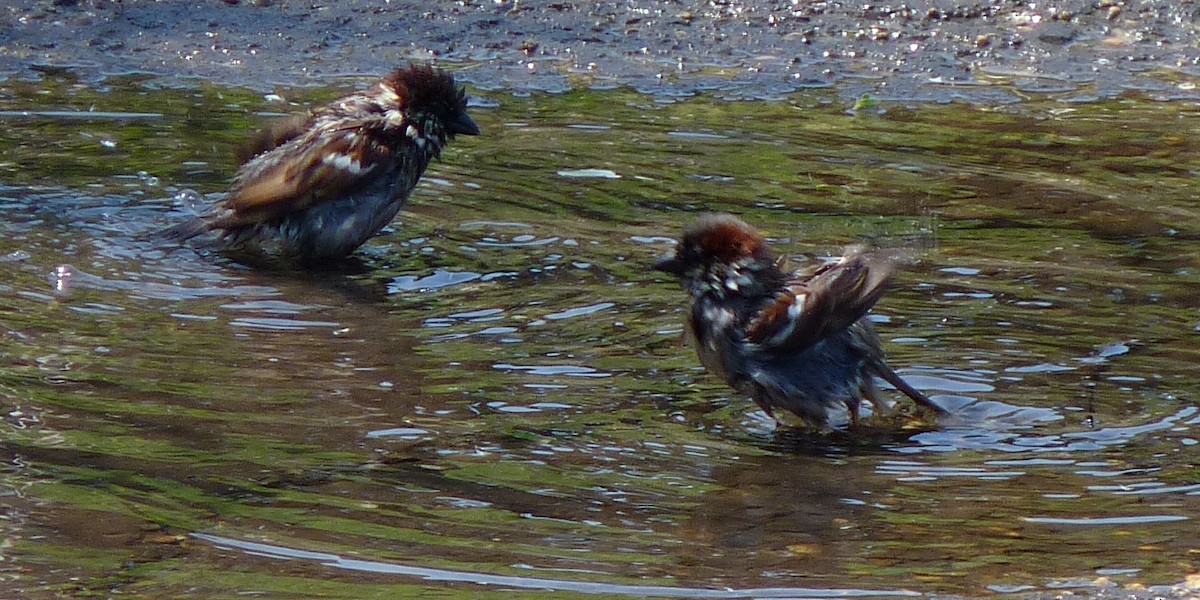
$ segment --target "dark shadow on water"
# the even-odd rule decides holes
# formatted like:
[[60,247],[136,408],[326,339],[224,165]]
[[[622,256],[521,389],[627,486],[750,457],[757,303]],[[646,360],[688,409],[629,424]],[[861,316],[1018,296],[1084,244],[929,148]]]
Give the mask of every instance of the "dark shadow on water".
[[878,455],[890,453],[895,446],[909,443],[914,436],[925,432],[938,430],[936,425],[915,424],[911,427],[895,428],[880,424],[862,424],[846,430],[828,431],[817,431],[801,428],[784,428],[774,433],[761,447],[773,451],[805,456],[864,455]]

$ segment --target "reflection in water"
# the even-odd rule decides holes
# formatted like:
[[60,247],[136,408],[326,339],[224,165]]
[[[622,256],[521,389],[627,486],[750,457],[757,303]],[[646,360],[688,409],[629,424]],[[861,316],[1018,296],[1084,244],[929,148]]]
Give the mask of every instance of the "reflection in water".
[[332,554],[302,551],[274,545],[241,541],[205,534],[193,534],[194,537],[223,547],[242,550],[253,555],[279,559],[315,561],[330,567],[372,573],[418,577],[427,581],[469,583],[509,589],[530,589],[641,597],[719,598],[860,598],[883,597],[918,597],[922,594],[905,590],[812,589],[798,588],[768,588],[737,590],[716,590],[662,586],[641,586],[597,583],[529,577],[502,576],[417,567],[347,558]]
[[[1175,583],[1193,561],[1200,493],[1194,467],[1200,417],[1194,404],[1196,223],[1187,158],[1196,150],[1177,133],[1193,117],[1170,105],[1028,106],[998,112],[952,105],[850,117],[826,97],[795,97],[787,103],[658,105],[622,92],[494,101],[491,138],[451,149],[464,156],[436,167],[394,229],[370,242],[356,260],[314,273],[217,254],[202,246],[156,247],[143,236],[175,221],[204,193],[225,188],[229,148],[254,125],[258,95],[116,88],[111,96],[68,85],[49,94],[12,91],[0,104],[39,113],[0,133],[15,169],[0,190],[0,311],[5,351],[0,370],[8,516],[0,526],[30,589],[154,595],[428,595],[518,589],[625,595],[734,597],[959,594],[1083,587],[1097,579]],[[683,343],[675,287],[647,270],[700,209],[738,212],[803,261],[863,239],[898,249],[912,259],[874,315],[888,351],[906,379],[956,415],[935,425],[879,414],[851,433],[780,430],[702,370]],[[117,121],[64,121],[39,108],[53,98],[135,115]],[[1155,141],[1135,157],[1125,141],[1131,135]]]
[[227,287],[216,287],[209,285],[194,287],[134,279],[109,279],[89,273],[70,265],[60,265],[54,268],[52,276],[54,291],[60,294],[69,294],[77,290],[86,289],[102,291],[118,291],[126,293],[133,299],[139,299],[169,301],[179,301],[218,297],[253,298],[277,296],[278,291],[269,287],[236,285]]
[[482,279],[484,275],[472,272],[455,272],[439,271],[425,277],[401,276],[396,278],[388,284],[388,293],[393,294],[412,291],[429,291]]

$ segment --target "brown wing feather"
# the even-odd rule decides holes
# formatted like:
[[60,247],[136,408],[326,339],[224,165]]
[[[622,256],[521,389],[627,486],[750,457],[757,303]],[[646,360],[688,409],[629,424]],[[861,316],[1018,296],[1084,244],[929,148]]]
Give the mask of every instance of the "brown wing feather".
[[245,163],[259,155],[279,147],[291,140],[302,135],[308,127],[312,114],[302,114],[281,118],[273,121],[246,142],[237,150],[235,155],[239,163]]
[[[262,172],[238,185],[231,193],[225,203],[239,214],[256,212],[266,208],[286,212],[302,208],[306,204],[301,197],[307,193],[306,184],[309,177],[305,176],[303,171],[296,173],[296,163],[280,165]],[[313,165],[305,165],[304,170],[312,169]]]
[[856,253],[851,253],[838,262],[823,267],[809,276],[791,281],[775,298],[747,327],[747,341],[783,350],[801,350],[849,327],[863,317],[883,294],[894,270],[891,262],[880,257]]
[[[356,132],[357,127],[329,133],[328,128],[322,135],[328,139],[322,144],[313,143],[316,133],[312,132],[246,164],[236,180],[223,205],[230,211],[215,226],[224,228],[251,225],[280,218],[292,212],[303,210],[326,199],[356,188],[370,178],[389,153],[389,149],[370,143],[369,136]],[[289,160],[276,160],[272,155],[278,152],[298,151],[306,147],[302,154]],[[359,167],[353,170],[332,160],[343,156]]]

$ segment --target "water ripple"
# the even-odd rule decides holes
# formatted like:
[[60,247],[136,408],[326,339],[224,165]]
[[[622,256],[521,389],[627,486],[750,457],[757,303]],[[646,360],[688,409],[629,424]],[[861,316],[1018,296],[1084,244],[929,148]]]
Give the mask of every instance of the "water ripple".
[[556,172],[560,177],[577,178],[593,178],[618,179],[622,177],[613,171],[608,169],[598,169],[592,168],[590,169],[560,170]]
[[629,585],[555,579],[509,576],[411,566],[385,562],[345,558],[335,554],[300,550],[281,546],[240,540],[200,533],[191,533],[192,537],[226,549],[237,549],[256,556],[281,560],[309,560],[330,567],[360,572],[417,577],[426,581],[478,584],[511,588],[649,597],[704,598],[795,598],[799,597],[822,598],[918,597],[919,593],[902,589],[880,590],[850,589],[791,588],[712,589],[641,585]]
[[596,304],[569,309],[554,313],[548,314],[544,317],[549,320],[562,320],[591,314],[612,308],[615,304],[611,302],[602,302]]
[[130,297],[168,301],[180,301],[219,297],[259,297],[279,295],[279,291],[271,287],[247,285],[236,285],[228,287],[192,287],[154,282],[142,281],[109,279],[88,273],[70,265],[60,265],[50,275],[51,282],[56,292],[66,294],[77,288],[110,291],[120,291],[129,293]]
[[1158,421],[1135,426],[1104,428],[1093,431],[1075,432],[1064,433],[1062,437],[1068,439],[1081,439],[1091,441],[1100,446],[1122,444],[1137,436],[1147,433],[1169,429],[1175,426],[1176,422],[1189,417],[1200,411],[1199,407],[1189,406]]
[[611,376],[611,374],[598,371],[589,367],[566,365],[529,365],[525,366],[503,363],[493,365],[494,369],[504,370],[521,371],[534,375],[553,376],[590,377],[598,378]]
[[483,274],[467,271],[457,271],[437,270],[432,274],[424,277],[408,276],[398,276],[386,285],[389,294],[416,291],[430,291],[462,284],[478,280],[485,282],[499,278],[515,276],[517,273],[507,272],[502,272]]
[[389,438],[412,439],[418,439],[429,434],[429,430],[411,427],[401,427],[379,430],[375,430],[367,432],[365,437],[369,439]]
[[336,322],[295,320],[278,318],[259,318],[243,317],[232,320],[229,324],[235,327],[243,327],[252,329],[278,331],[294,331],[315,328],[336,328],[341,326]]
[[1146,515],[1140,516],[1097,518],[1063,518],[1041,517],[1022,517],[1023,521],[1033,523],[1055,525],[1090,526],[1121,526],[1170,522],[1187,521],[1189,517],[1178,515]]
[[1006,452],[1092,452],[1105,447],[1123,445],[1144,434],[1172,429],[1180,422],[1200,412],[1198,407],[1186,407],[1160,420],[1140,425],[1042,435],[1028,435],[1027,430],[1033,425],[1062,419],[1062,416],[1049,409],[1020,407],[992,401],[962,403],[958,406],[946,401],[947,396],[938,396],[939,401],[950,409],[964,425],[947,427],[941,430],[920,433],[909,439],[920,445],[895,448],[898,453],[948,452],[966,449]]

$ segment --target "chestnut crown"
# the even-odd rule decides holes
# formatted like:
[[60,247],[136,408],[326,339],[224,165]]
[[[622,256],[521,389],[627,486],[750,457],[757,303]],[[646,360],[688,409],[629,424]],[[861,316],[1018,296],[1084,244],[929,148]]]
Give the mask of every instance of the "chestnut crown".
[[731,265],[749,260],[762,260],[773,263],[773,257],[763,237],[754,229],[743,221],[729,214],[706,214],[686,227],[674,255],[657,263],[654,268],[680,277],[692,268],[717,264]]
[[776,266],[776,261],[765,240],[755,229],[738,218],[728,214],[707,214],[685,228],[674,255],[659,261],[653,268],[681,278],[687,287],[695,292],[715,291],[721,293],[742,291],[752,293],[757,290],[744,288],[754,279],[755,287],[778,285],[787,277]]

